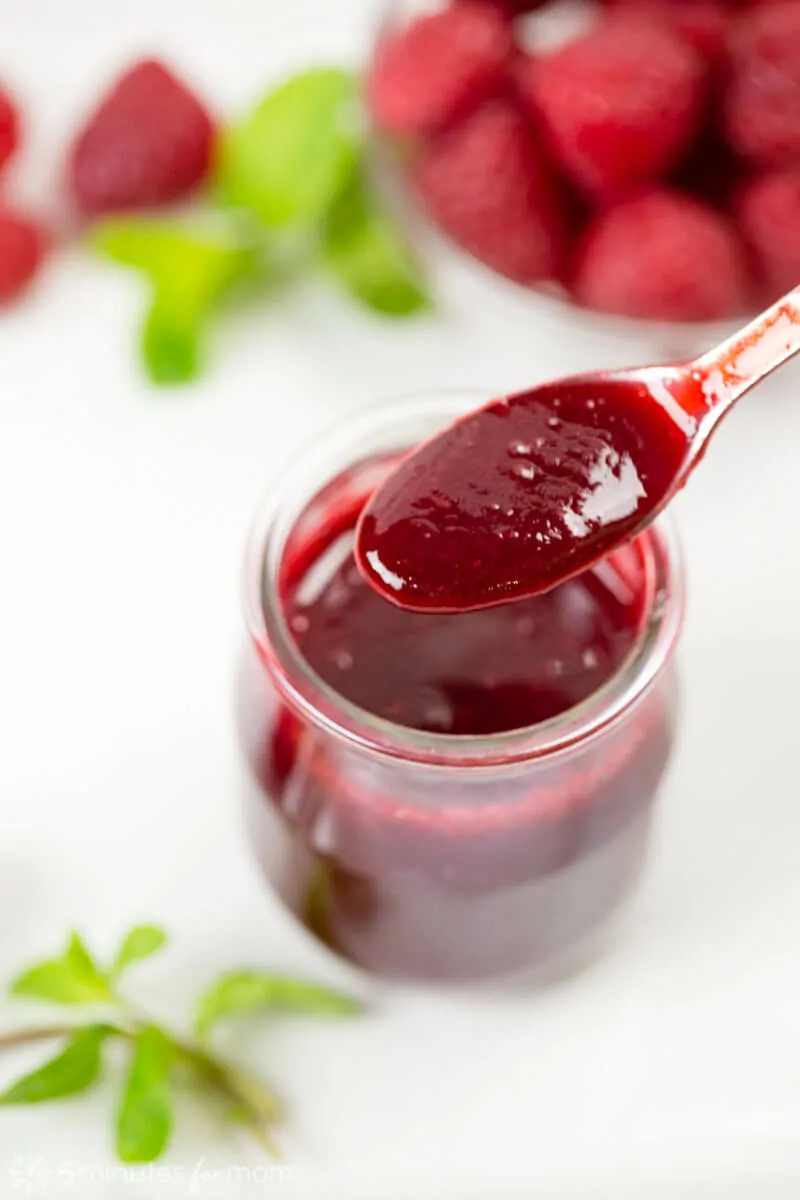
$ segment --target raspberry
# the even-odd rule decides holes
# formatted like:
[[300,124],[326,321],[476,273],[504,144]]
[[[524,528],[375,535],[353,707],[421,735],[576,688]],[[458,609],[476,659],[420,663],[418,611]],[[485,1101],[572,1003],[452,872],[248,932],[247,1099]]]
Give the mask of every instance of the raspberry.
[[719,319],[744,312],[749,304],[744,254],[732,225],[720,214],[700,202],[677,191],[662,188],[622,202],[598,217],[586,234],[580,251],[574,281],[574,298],[589,307],[639,318],[691,321]]
[[529,59],[521,75],[520,87],[524,101],[541,120],[555,155],[583,190],[603,200],[616,198],[666,173],[686,149],[701,122],[705,72],[699,55],[660,22],[612,15],[577,40],[545,56]]
[[800,161],[800,1],[784,0],[763,6],[744,16],[735,28],[731,43],[730,76],[724,106],[725,127],[732,146],[748,160],[760,166],[787,166]]
[[378,47],[367,84],[368,102],[377,124],[388,132],[403,134],[436,132],[478,106],[502,80],[504,68],[512,50],[511,32],[500,10],[483,3],[465,3],[415,20],[402,30],[387,35]]
[[753,180],[742,189],[736,207],[741,229],[754,254],[760,280],[765,287],[768,299],[774,299],[800,283],[800,167],[792,170],[770,173]]
[[213,129],[211,118],[199,100],[160,62],[146,59],[133,66],[119,80],[97,108],[74,143],[69,164],[70,185],[81,209],[88,214],[154,205],[174,200],[191,191],[206,176],[212,155]]
[[422,200],[447,233],[465,249],[502,274],[523,284],[558,275],[564,254],[565,233],[562,203],[549,166],[534,140],[531,129],[509,103],[494,100],[434,144],[423,155],[416,168],[415,183]]
[[46,245],[46,238],[41,228],[31,220],[8,209],[0,209],[0,303],[10,303],[25,290],[35,275],[43,259]]
[[724,50],[728,26],[731,16],[730,5],[723,0],[606,0],[609,6],[619,10],[642,12],[662,20],[706,58],[717,59]]
[[0,167],[2,167],[15,151],[19,138],[19,122],[16,108],[10,96],[0,89]]

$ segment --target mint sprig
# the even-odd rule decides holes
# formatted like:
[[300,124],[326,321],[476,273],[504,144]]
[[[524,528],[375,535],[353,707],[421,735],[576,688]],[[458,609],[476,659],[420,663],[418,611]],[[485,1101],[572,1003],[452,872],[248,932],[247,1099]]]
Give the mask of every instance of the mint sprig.
[[118,1158],[125,1163],[153,1162],[167,1149],[173,1127],[175,1102],[172,1084],[177,1075],[190,1080],[200,1092],[222,1101],[227,1116],[242,1123],[267,1151],[277,1154],[273,1133],[281,1117],[281,1104],[272,1090],[248,1071],[219,1057],[210,1046],[210,1035],[220,1020],[255,1014],[283,1013],[341,1017],[357,1013],[361,1007],[355,999],[321,985],[257,970],[230,971],[211,984],[198,1000],[195,1023],[197,1039],[178,1036],[135,1006],[119,991],[119,982],[133,965],[159,952],[166,945],[166,933],[155,925],[142,925],[129,931],[109,966],[99,965],[78,934],[72,934],[61,956],[34,965],[14,979],[9,990],[13,997],[72,1007],[91,1007],[91,1020],[30,1028],[0,1036],[0,1049],[54,1039],[63,1043],[56,1056],[0,1092],[0,1106],[31,1104],[77,1096],[90,1090],[102,1077],[104,1048],[114,1039],[128,1046],[129,1058],[117,1111],[115,1144]]
[[142,360],[150,380],[163,386],[196,380],[203,368],[208,330],[238,285],[250,281],[254,296],[315,270],[321,270],[361,305],[384,316],[403,319],[430,306],[420,266],[380,202],[367,170],[367,124],[361,103],[358,77],[338,68],[317,68],[295,75],[261,98],[251,112],[222,131],[209,197],[218,211],[166,222],[134,217],[106,219],[90,230],[89,244],[101,255],[143,273],[150,283],[150,299],[140,334]]

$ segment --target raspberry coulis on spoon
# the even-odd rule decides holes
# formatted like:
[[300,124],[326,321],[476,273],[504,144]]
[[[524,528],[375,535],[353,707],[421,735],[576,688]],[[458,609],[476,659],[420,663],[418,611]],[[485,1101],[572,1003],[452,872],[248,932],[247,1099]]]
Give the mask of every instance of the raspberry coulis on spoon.
[[461,419],[407,456],[374,494],[361,515],[356,534],[356,561],[364,577],[385,599],[415,612],[462,612],[543,593],[579,573],[643,531],[673,498],[703,454],[712,431],[738,398],[800,349],[800,289],[796,289],[719,347],[688,364],[587,375],[548,384],[495,401]]

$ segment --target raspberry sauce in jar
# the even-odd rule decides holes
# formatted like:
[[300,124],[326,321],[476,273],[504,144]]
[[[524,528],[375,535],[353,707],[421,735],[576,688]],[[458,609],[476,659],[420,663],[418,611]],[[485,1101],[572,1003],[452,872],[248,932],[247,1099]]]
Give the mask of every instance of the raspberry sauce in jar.
[[582,956],[626,898],[643,865],[654,798],[669,757],[676,719],[672,654],[680,626],[682,591],[675,546],[661,524],[583,574],[543,595],[481,611],[458,614],[406,612],[387,602],[362,579],[353,560],[354,529],[365,502],[403,453],[476,403],[474,396],[450,396],[374,409],[304,454],[300,469],[270,499],[253,535],[247,566],[247,612],[251,635],[240,678],[239,722],[250,770],[248,821],[260,863],[284,902],[319,938],[352,961],[381,974],[421,980],[475,980],[560,970]]

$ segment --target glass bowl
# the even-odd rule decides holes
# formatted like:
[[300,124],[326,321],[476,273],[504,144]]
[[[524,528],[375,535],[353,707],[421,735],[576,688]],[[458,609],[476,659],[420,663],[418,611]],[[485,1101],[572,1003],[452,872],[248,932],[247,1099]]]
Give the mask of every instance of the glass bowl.
[[[600,351],[607,365],[620,365],[620,354],[627,365],[657,361],[686,361],[722,342],[756,310],[720,321],[672,322],[603,313],[577,304],[559,282],[549,281],[527,286],[504,276],[463,248],[429,215],[408,184],[403,167],[409,149],[380,130],[372,119],[367,105],[371,136],[373,177],[385,201],[407,233],[412,246],[429,268],[436,291],[446,307],[459,307],[466,303],[494,305],[505,319],[523,328],[548,327],[557,335],[596,344],[606,342],[611,348],[611,359]],[[537,46],[561,42],[584,23],[594,5],[563,0],[545,14],[537,12]],[[393,0],[383,8],[375,31],[374,48],[385,37],[418,16],[445,8],[454,0]],[[523,31],[519,40],[525,45],[525,17],[518,19]]]

